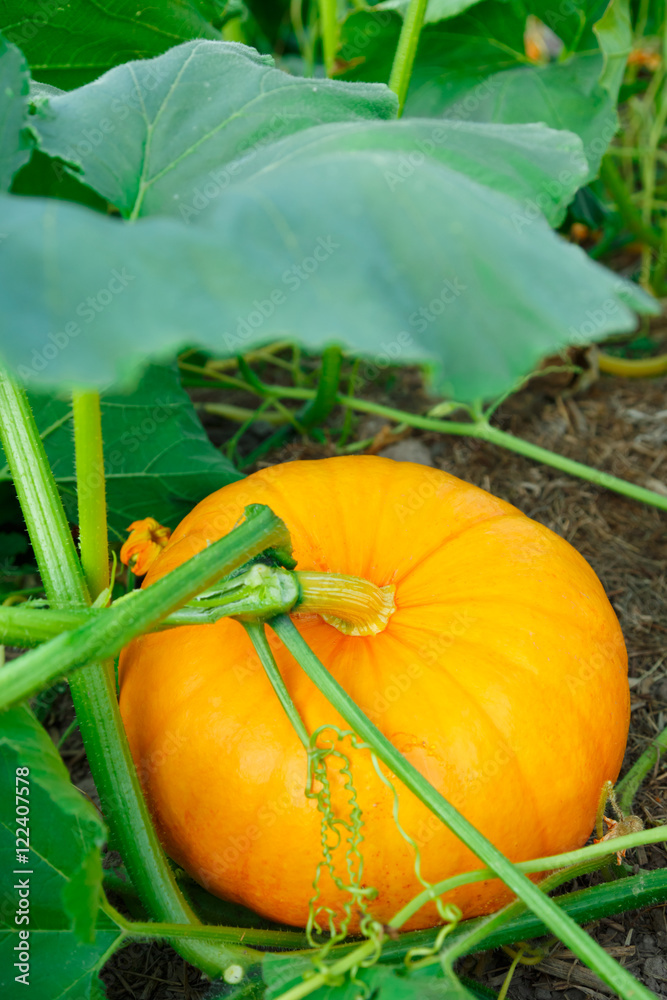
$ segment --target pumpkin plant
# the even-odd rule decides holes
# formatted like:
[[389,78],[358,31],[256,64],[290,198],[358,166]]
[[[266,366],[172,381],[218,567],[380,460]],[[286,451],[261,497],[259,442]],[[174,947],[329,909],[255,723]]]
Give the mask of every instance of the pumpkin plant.
[[[194,613],[210,621],[211,604],[218,605],[216,614],[228,611],[261,621],[268,614],[273,629],[349,728],[357,752],[370,751],[389,771],[391,781],[399,780],[465,843],[490,869],[465,873],[426,888],[389,920],[389,927],[399,927],[438,895],[462,883],[498,876],[557,934],[627,997],[651,995],[576,926],[559,907],[522,875],[521,871],[539,871],[599,857],[632,844],[647,843],[665,836],[662,829],[640,832],[576,852],[540,858],[514,867],[411,763],[409,747],[403,755],[355,702],[310,649],[287,616],[299,598],[299,591],[269,588],[269,602],[264,580],[257,585],[257,565],[251,565],[240,585],[242,601],[238,599],[239,574],[213,586],[221,572],[233,571],[264,552],[269,563],[291,564],[285,525],[264,506],[246,505],[246,522],[215,542],[211,536],[211,518],[202,520],[203,533],[176,532],[163,551],[164,559],[180,548],[195,554],[143,590],[116,602],[109,610],[85,611],[86,596],[71,541],[67,543],[64,518],[43,452],[22,393],[4,377],[0,427],[35,544],[54,610],[24,609],[21,627],[23,637],[32,630],[25,616],[37,616],[33,642],[45,639],[48,633],[57,636],[2,672],[0,695],[6,708],[63,673],[71,670],[70,683],[114,842],[121,849],[134,885],[158,923],[127,922],[100,894],[99,874],[94,880],[95,891],[80,919],[76,932],[96,945],[80,954],[90,987],[96,956],[103,957],[129,937],[149,934],[173,941],[180,952],[212,976],[221,975],[230,983],[243,981],[261,961],[269,983],[276,971],[252,945],[284,947],[302,941],[286,932],[202,926],[181,892],[150,825],[119,721],[110,668],[84,666],[97,656],[114,653],[135,636],[161,622],[183,633],[182,620],[169,620],[169,615],[199,591],[214,591],[185,609],[190,624]],[[591,572],[562,541],[516,513],[506,505],[444,476],[441,480],[443,497],[451,496],[450,516],[488,536],[493,549],[493,524],[498,520],[510,534],[505,540],[506,553],[514,553],[514,564],[528,561],[529,565],[562,557],[569,572],[574,573],[600,611],[600,628],[613,636],[622,668],[623,651],[614,620]],[[284,994],[291,998],[310,994],[332,975],[360,968],[382,950],[382,925],[372,920],[363,927],[369,937],[368,942],[322,965],[321,947],[314,950],[319,972],[302,982],[299,964],[281,972],[279,982],[297,976],[300,982]],[[79,483],[81,488],[101,464],[99,418],[94,395],[83,395],[76,398],[76,436]],[[80,520],[82,528],[82,553],[90,587],[100,586],[103,565],[98,558],[100,494],[80,489]],[[466,995],[453,974],[453,959],[506,919],[504,910],[458,938],[440,955],[450,988]],[[258,648],[274,686],[304,742],[309,739],[296,707],[271,660],[270,647],[255,633]],[[21,757],[21,741],[17,734],[32,728],[29,713],[15,710],[8,718],[8,735],[13,753]],[[512,531],[522,533],[534,531],[535,551],[521,556],[511,544]],[[224,504],[219,528],[239,513],[239,504],[259,498],[241,490],[228,510]],[[344,590],[343,608],[326,593],[326,605],[337,619],[348,620],[350,584]],[[415,470],[372,459],[358,460],[394,475],[411,477]],[[350,567],[364,579],[372,578],[371,566],[363,563],[364,550],[352,551]],[[79,585],[79,601],[69,601],[69,609],[57,611],[60,578],[75,596]],[[437,961],[444,940],[440,934],[435,945],[419,946],[423,962]],[[618,765],[618,748],[610,747],[605,776],[613,775]],[[443,930],[451,931],[459,912],[449,907],[440,914],[448,920]],[[17,625],[16,615],[6,617],[6,636],[9,641]],[[385,573],[392,563],[386,538],[382,548]],[[73,901],[72,876],[63,887],[63,899]],[[280,487],[258,492],[273,494],[272,500],[281,507]],[[150,771],[156,758],[141,761],[143,772]],[[316,585],[314,598],[323,612],[322,594]],[[324,472],[337,463],[321,464],[325,487],[329,476]],[[426,495],[427,508],[432,512],[440,506]],[[558,873],[561,879],[580,869],[575,866]],[[441,518],[437,527],[447,535],[447,518]],[[299,474],[299,466],[286,467],[286,476]],[[625,713],[621,711],[620,744],[625,729]],[[580,840],[583,820],[578,830],[570,829],[569,834]],[[53,550],[52,538],[61,538],[63,547]],[[330,822],[336,827],[335,816],[324,801]],[[304,546],[296,520],[294,526],[299,545]],[[323,751],[316,741],[311,748],[317,757]],[[311,572],[306,570],[303,588],[306,592]],[[426,600],[423,593],[416,595],[417,607]],[[329,772],[320,770],[314,773],[320,781]],[[37,844],[43,836],[38,825],[35,832]],[[381,623],[386,620],[387,604],[383,604]],[[37,781],[42,782],[40,771],[33,763]],[[324,540],[336,539],[329,528]],[[420,989],[420,977],[416,972],[415,989]],[[324,743],[325,759],[332,750]],[[315,462],[314,474],[317,481],[319,464]],[[331,504],[330,490],[323,507]],[[344,546],[339,545],[339,558],[343,558]],[[383,631],[371,638],[382,641]],[[388,776],[378,765],[377,775]],[[343,459],[345,467],[356,461]],[[44,614],[51,623],[45,628]],[[385,492],[391,483],[385,478]],[[156,572],[161,555],[153,566]],[[591,818],[591,802],[586,807]]]
[[[245,479],[208,440],[174,368],[164,362],[188,344],[180,368],[224,380],[199,352],[226,359],[288,334],[297,349],[324,350],[318,386],[267,386],[241,358],[237,383],[285,416],[284,397],[302,405],[286,418],[301,433],[317,427],[336,404],[451,433],[480,436],[664,509],[665,497],[548,453],[490,426],[494,407],[546,354],[634,328],[637,312],[656,312],[656,301],[553,233],[612,137],[629,29],[628,4],[578,4],[564,16],[562,58],[540,66],[514,57],[526,20],[499,0],[483,3],[507,63],[482,58],[464,74],[458,58],[424,84],[433,45],[452,52],[466,33],[486,42],[478,22],[436,16],[441,5],[414,0],[383,23],[398,39],[390,73],[381,76],[371,30],[387,12],[355,10],[340,25],[332,0],[309,5],[308,23],[294,24],[305,66],[314,57],[319,23],[328,78],[291,75],[242,41],[250,20],[207,3],[168,3],[140,15],[122,0],[90,11],[90,48],[78,44],[88,5],[78,0],[32,21],[13,3],[0,12],[9,39],[0,41],[2,265],[0,435],[8,465],[0,477],[15,487],[41,579],[34,602],[0,607],[1,640],[30,650],[0,671],[2,813],[22,821],[0,829],[5,868],[1,908],[2,987],[10,995],[99,999],[103,962],[129,940],[165,939],[228,995],[300,998],[324,988],[343,998],[348,987],[383,996],[480,995],[456,976],[455,959],[475,949],[551,931],[626,999],[652,995],[579,927],[587,919],[666,898],[664,872],[630,873],[614,884],[551,900],[548,890],[630,847],[662,840],[666,829],[638,831],[581,848],[599,813],[599,791],[617,776],[627,725],[625,654],[615,618],[593,573],[567,544],[495,498],[444,475],[363,458],[287,466]],[[448,401],[429,416],[403,414],[341,391],[342,351],[379,363],[423,363]],[[58,755],[27,700],[67,676],[103,816],[72,789]],[[108,545],[136,520],[144,522],[125,553],[139,572],[154,555],[145,587],[120,596],[110,577]],[[487,90],[548,92],[549,113],[487,114],[473,91],[488,78]],[[237,913],[186,878],[162,845],[204,885],[299,927],[236,926]],[[656,742],[616,791],[623,812],[658,751]],[[104,838],[123,856],[123,877],[102,876]],[[282,28],[260,2],[250,5],[265,37],[279,39]],[[17,879],[30,891],[30,931],[22,925]],[[133,920],[110,904],[111,888],[123,893]],[[30,781],[31,823],[27,819],[19,778]],[[216,775],[215,803],[195,792]],[[219,754],[214,712],[230,734]],[[174,527],[201,500],[170,538],[147,518]],[[113,661],[121,649],[119,707]],[[136,27],[126,48],[117,23]],[[16,839],[29,826],[29,848]]]

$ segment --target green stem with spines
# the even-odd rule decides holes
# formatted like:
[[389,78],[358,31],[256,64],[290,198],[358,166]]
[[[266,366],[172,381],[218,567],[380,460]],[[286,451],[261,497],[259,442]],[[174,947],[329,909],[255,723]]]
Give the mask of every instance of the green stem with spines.
[[397,94],[398,100],[398,117],[402,114],[408,90],[428,0],[410,0],[405,16],[396,51],[388,84],[389,88]]
[[[667,895],[667,871],[659,869],[632,876],[613,883],[606,883],[560,895],[554,899],[554,903],[576,918],[578,923],[588,923],[601,917],[662,903]],[[448,939],[448,946],[466,938],[466,954],[545,935],[548,929],[524,907],[521,915],[512,917],[508,910],[518,906],[514,903],[493,917],[505,916],[501,925],[491,927],[488,917],[474,918],[459,924]],[[239,933],[239,929],[216,925],[197,926],[155,923],[141,925],[141,937],[160,939],[165,931],[165,939],[173,941],[180,939],[200,939],[228,941],[234,932]],[[258,931],[267,937],[262,941],[252,939],[256,929],[244,929],[248,943],[257,946],[288,948],[291,955],[312,955],[312,949],[305,947],[306,935],[296,931]],[[420,945],[434,932],[430,931],[408,931],[396,938],[386,938],[381,960],[390,962],[403,957],[414,947]],[[350,968],[359,961],[359,949],[367,946],[349,943],[333,946],[332,955],[352,957]],[[549,877],[549,889],[583,872],[583,866],[570,868]],[[114,891],[132,893],[127,884],[105,872],[105,885]],[[115,922],[121,923],[108,903],[104,907]],[[484,934],[477,933],[484,924]],[[128,930],[136,925],[128,922]],[[544,892],[546,881],[540,884]]]
[[73,397],[73,412],[80,553],[82,566],[91,599],[95,600],[109,585],[109,570],[105,478],[101,425],[100,399],[98,392],[74,392]]
[[[281,612],[290,611],[301,614],[329,614],[327,620],[336,622],[338,628],[348,634],[374,634],[383,629],[395,608],[391,587],[380,588],[364,578],[310,571],[289,571],[283,568],[259,563],[229,579],[216,582],[214,590],[206,592],[151,626],[152,631],[195,625],[214,624],[223,617],[233,616],[252,621],[272,617]],[[120,598],[108,608],[54,609],[26,606],[0,606],[0,643],[24,648],[36,646],[95,621],[107,621],[108,613],[137,607],[140,592],[132,592]],[[61,669],[54,660],[53,671]],[[68,668],[63,660],[63,671]]]
[[587,966],[591,968],[626,1000],[653,1000],[653,995],[569,918],[475,828],[420,774],[367,717],[326,669],[308,646],[287,616],[280,616],[268,622],[310,678],[354,731],[367,743],[378,757],[408,788],[426,806],[487,865]]
[[[8,707],[24,699],[61,676],[86,665],[103,656],[114,656],[132,639],[155,626],[169,614],[216,582],[222,574],[228,574],[266,549],[284,542],[285,536],[284,524],[266,507],[251,520],[247,520],[227,535],[195,555],[147,588],[119,601],[74,631],[62,634],[5,667],[0,674],[0,708]],[[84,687],[90,683],[90,669],[81,680]]]
[[[518,870],[525,873],[531,873],[578,865],[613,857],[616,852],[632,849],[642,845],[667,841],[667,825],[641,831],[609,841],[597,843],[574,851],[514,864]],[[485,880],[494,877],[494,871],[489,868],[483,868],[457,876],[454,876],[435,884],[428,890],[423,891],[404,907],[389,921],[389,925],[398,929],[404,925],[419,909],[430,901],[433,893],[440,895],[462,885]],[[549,890],[561,882],[541,888]],[[575,873],[569,877],[574,878],[581,873]]]
[[[124,932],[124,937],[129,940],[152,940],[159,939],[179,944],[185,941],[204,942],[211,944],[232,945],[238,942],[240,936],[252,946],[282,948],[306,942],[305,934],[295,931],[266,930],[259,928],[244,928],[215,925],[170,923],[166,922],[129,921],[114,907],[106,900],[103,906],[105,912]],[[261,959],[262,953],[257,952],[254,956],[255,960]]]

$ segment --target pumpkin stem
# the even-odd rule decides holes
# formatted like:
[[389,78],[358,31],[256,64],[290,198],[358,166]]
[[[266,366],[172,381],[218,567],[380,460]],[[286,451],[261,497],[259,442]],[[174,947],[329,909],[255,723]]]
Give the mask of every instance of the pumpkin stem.
[[396,608],[394,600],[395,586],[380,587],[364,578],[299,570],[296,574],[301,588],[301,598],[292,613],[303,614],[318,614],[326,622],[346,635],[359,636],[375,635],[383,631]]

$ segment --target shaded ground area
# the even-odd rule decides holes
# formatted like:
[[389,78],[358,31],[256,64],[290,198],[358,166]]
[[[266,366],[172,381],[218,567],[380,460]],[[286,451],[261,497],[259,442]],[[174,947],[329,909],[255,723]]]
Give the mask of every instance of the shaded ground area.
[[[359,440],[375,437],[375,450],[390,457],[430,463],[502,497],[565,537],[588,559],[600,577],[620,619],[629,653],[632,700],[632,722],[624,772],[664,726],[667,712],[667,542],[664,513],[567,476],[551,468],[475,440],[412,431],[390,444],[384,420],[365,416],[356,422],[354,437]],[[557,452],[667,494],[667,379],[630,381],[603,377],[577,394],[560,396],[554,386],[538,381],[506,403],[495,418],[500,427]],[[110,1000],[160,1000],[202,997],[207,989],[200,976],[167,947],[132,945],[115,956],[104,973]],[[667,997],[667,922],[664,906],[600,921],[591,929],[596,939],[658,995]],[[614,996],[612,992],[559,945],[540,965],[518,967],[507,995],[515,1000]],[[415,412],[424,412],[429,406],[418,372],[408,369],[388,374],[367,388],[374,401]],[[634,809],[648,826],[667,822],[667,767],[659,761],[635,800]],[[465,958],[464,971],[498,990],[512,959],[502,951]],[[94,797],[94,789],[77,733],[67,739],[63,753],[76,784]],[[335,454],[333,445],[296,441],[271,454],[258,465]],[[642,868],[663,867],[667,861],[665,848],[652,846],[628,859]],[[65,697],[56,704],[47,722],[56,738],[71,719]],[[212,438],[219,443],[237,428],[207,417]],[[199,393],[196,398],[222,398],[220,393]],[[248,440],[248,450],[261,439],[261,433]]]

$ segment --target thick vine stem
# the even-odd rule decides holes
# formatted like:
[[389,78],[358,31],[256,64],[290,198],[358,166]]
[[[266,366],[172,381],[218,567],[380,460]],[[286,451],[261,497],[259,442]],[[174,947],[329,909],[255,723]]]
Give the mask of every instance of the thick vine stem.
[[91,598],[95,600],[109,585],[109,569],[104,461],[101,428],[100,398],[98,392],[74,392],[73,397],[73,412],[78,510],[79,514],[79,539],[81,562]]
[[[185,626],[214,624],[223,617],[235,617],[242,621],[254,622],[268,619],[280,613],[317,614],[346,635],[374,635],[384,629],[395,609],[393,586],[380,587],[363,578],[327,573],[307,571],[292,572],[280,567],[256,563],[244,572],[217,583],[213,590],[202,594],[150,626],[152,631]],[[0,644],[31,648],[95,621],[107,622],[109,613],[136,611],[140,592],[131,592],[107,608],[55,609],[27,606],[0,606]],[[59,667],[53,662],[53,671]]]
[[652,1000],[653,994],[641,984],[546,896],[450,804],[408,761],[367,717],[326,669],[308,646],[287,616],[279,616],[269,623],[307,674],[354,731],[367,742],[374,753],[400,780],[514,892],[582,961],[604,979],[625,1000]]
[[301,424],[306,428],[314,427],[324,422],[336,405],[342,365],[342,350],[336,345],[331,345],[323,350],[320,375],[315,393],[311,401],[304,406],[298,415]]
[[[196,916],[180,892],[154,830],[140,789],[120,718],[112,673],[93,662],[80,681],[71,687],[77,715],[96,786],[105,805],[105,815],[117,843],[121,846],[134,883],[152,915],[167,922],[198,923]],[[89,596],[53,476],[25,394],[7,374],[0,375],[0,436],[13,477],[48,599],[53,606],[86,606]],[[221,975],[230,963],[255,959],[255,953],[236,947],[216,947],[204,942],[188,942],[179,946],[182,956],[213,977]],[[92,443],[85,451],[93,462],[100,449]],[[83,430],[83,434],[101,435],[98,424]]]
[[[284,524],[267,507],[261,512],[200,552],[146,589],[136,592],[93,617],[75,631],[62,634],[10,664],[0,672],[0,708],[7,707],[30,696],[56,679],[103,656],[114,656],[133,638],[159,624],[164,618],[202,590],[216,582],[222,574],[228,574],[261,552],[284,541]],[[85,673],[89,680],[90,669]]]

